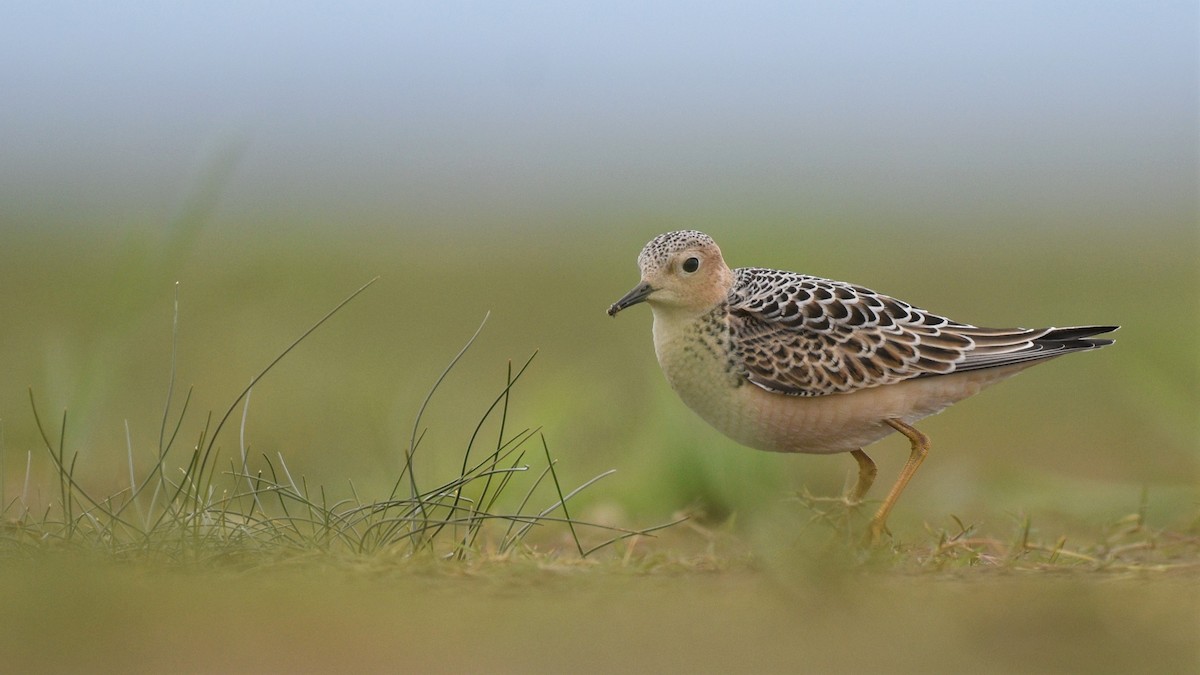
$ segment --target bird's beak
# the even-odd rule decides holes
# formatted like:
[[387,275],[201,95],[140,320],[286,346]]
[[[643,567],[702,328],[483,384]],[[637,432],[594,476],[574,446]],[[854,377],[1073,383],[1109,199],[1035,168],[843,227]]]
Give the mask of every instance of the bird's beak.
[[620,311],[628,307],[644,301],[656,290],[648,283],[643,281],[636,286],[614,304],[610,306],[607,312],[609,316],[614,316]]

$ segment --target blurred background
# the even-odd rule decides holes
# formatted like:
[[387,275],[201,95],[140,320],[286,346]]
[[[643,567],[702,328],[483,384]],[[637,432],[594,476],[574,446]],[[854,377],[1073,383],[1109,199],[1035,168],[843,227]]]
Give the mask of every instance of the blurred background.
[[[438,375],[489,312],[483,334],[438,391],[422,421],[421,470],[430,482],[455,471],[474,426],[505,383],[507,363],[539,354],[513,393],[508,432],[541,426],[569,484],[613,467],[619,473],[584,494],[588,507],[638,521],[693,507],[713,517],[753,513],[792,490],[837,494],[855,466],[849,457],[782,457],[745,450],[703,425],[669,391],[654,360],[645,307],[609,320],[603,310],[637,281],[635,256],[659,232],[691,226],[715,236],[731,264],[779,267],[861,283],[963,321],[984,325],[1122,324],[1117,347],[1044,365],[924,423],[935,449],[890,522],[912,533],[924,519],[945,525],[949,514],[1007,531],[1014,513],[1052,514],[1058,528],[1091,527],[1133,510],[1146,487],[1152,515],[1165,525],[1195,518],[1200,451],[1197,8],[1194,2],[736,3],[278,3],[6,3],[0,10],[0,402],[5,500],[25,490],[26,457],[32,456],[29,500],[47,502],[53,479],[29,408],[30,387],[53,439],[66,412],[65,448],[79,454],[77,472],[99,493],[125,486],[127,443],[140,466],[155,458],[171,374],[173,304],[178,283],[178,345],[172,421],[189,386],[195,389],[179,432],[183,451],[195,444],[210,410],[219,417],[259,370],[349,292],[378,274],[382,279],[289,355],[253,392],[244,430],[251,455],[283,453],[292,471],[343,494],[352,480],[362,496],[385,496],[397,474],[421,402]],[[882,487],[898,472],[908,448],[901,438],[876,445]],[[224,458],[238,453],[241,408],[219,441]]]

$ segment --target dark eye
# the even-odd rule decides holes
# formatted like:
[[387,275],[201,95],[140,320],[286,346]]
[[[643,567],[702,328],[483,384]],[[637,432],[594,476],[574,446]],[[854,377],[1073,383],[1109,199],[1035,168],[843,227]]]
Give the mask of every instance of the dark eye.
[[683,263],[682,268],[684,272],[691,273],[696,272],[700,265],[700,260],[696,257],[688,257]]

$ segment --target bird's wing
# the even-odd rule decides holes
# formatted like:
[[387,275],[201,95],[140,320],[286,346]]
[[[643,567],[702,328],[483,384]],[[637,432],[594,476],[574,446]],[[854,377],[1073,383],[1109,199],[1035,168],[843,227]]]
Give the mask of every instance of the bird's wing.
[[737,280],[727,303],[729,336],[736,365],[749,381],[765,389],[791,395],[816,396],[853,391],[919,377],[1007,365],[1052,357],[1075,349],[1100,347],[1112,341],[1087,338],[1115,327],[990,329],[956,322],[860,286],[789,272],[752,268],[736,269]]

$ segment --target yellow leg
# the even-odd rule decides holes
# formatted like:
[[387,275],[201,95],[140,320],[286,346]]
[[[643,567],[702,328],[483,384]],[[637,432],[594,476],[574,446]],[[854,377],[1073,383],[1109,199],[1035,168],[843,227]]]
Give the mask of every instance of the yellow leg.
[[913,427],[897,419],[886,419],[885,422],[908,438],[911,444],[911,450],[910,455],[899,476],[880,508],[870,522],[868,532],[871,543],[876,544],[886,530],[886,520],[893,506],[917,469],[926,457],[930,446],[928,437]]
[[851,454],[858,463],[859,471],[857,482],[847,498],[847,502],[852,505],[859,504],[872,485],[876,477],[877,471],[876,465],[862,449],[851,451]]

